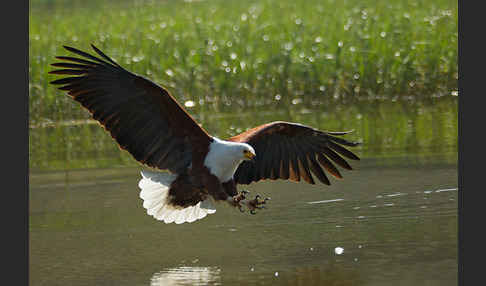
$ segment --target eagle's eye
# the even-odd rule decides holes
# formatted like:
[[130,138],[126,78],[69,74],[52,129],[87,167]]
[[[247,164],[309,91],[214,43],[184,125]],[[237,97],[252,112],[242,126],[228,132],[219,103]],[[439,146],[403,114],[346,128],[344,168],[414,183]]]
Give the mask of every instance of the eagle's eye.
[[244,157],[245,157],[250,160],[254,158],[255,157],[255,153],[254,155],[251,151],[245,149],[244,151],[243,149],[243,153]]

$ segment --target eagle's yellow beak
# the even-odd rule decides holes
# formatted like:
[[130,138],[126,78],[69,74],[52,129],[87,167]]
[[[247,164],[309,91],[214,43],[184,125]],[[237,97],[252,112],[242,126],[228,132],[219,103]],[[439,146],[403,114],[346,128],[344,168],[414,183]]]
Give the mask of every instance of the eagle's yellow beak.
[[252,152],[247,150],[244,151],[244,156],[250,160],[253,160],[256,155]]

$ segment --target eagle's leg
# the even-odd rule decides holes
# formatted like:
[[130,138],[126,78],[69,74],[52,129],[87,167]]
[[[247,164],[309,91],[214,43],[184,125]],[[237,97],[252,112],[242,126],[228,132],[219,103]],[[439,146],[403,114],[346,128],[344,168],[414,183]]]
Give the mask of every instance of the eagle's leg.
[[224,190],[229,197],[227,199],[228,203],[233,206],[238,208],[241,212],[244,212],[243,205],[240,203],[246,199],[246,195],[250,192],[246,190],[245,189],[240,192],[238,192],[235,181],[231,179],[231,180],[222,183],[222,186]]
[[259,209],[264,209],[265,207],[264,205],[266,204],[267,200],[271,200],[268,197],[263,199],[260,198],[260,195],[257,194],[253,200],[250,200],[245,203],[250,211],[249,211],[252,215],[256,214],[256,210]]
[[232,206],[237,207],[241,211],[239,212],[244,212],[243,205],[240,203],[246,199],[246,194],[250,193],[248,192],[250,191],[243,190],[242,191],[237,194],[237,195],[229,197],[228,200],[228,201]]
[[246,199],[246,195],[250,192],[246,190],[243,190],[236,195],[232,197],[236,202],[239,202],[245,199]]
[[261,199],[260,195],[256,195],[253,200],[246,200],[246,196],[248,195],[249,191],[245,190],[238,191],[236,187],[234,180],[229,180],[229,181],[222,183],[223,188],[228,195],[227,201],[231,205],[238,208],[241,212],[245,212],[242,206],[246,206],[251,214],[256,214],[256,209],[263,209],[264,207],[263,205],[267,203],[265,202],[271,198]]

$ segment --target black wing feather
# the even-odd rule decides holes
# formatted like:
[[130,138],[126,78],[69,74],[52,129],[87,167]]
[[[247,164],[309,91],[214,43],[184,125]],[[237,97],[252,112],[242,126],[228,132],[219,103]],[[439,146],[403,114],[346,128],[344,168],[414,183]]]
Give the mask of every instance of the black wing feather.
[[100,122],[116,141],[122,149],[126,150],[137,160],[151,167],[162,169],[167,169],[175,173],[183,172],[192,162],[193,149],[205,144],[209,145],[212,139],[175,100],[166,89],[142,77],[127,71],[93,45],[93,49],[101,58],[92,55],[72,47],[64,46],[65,49],[81,57],[58,56],[57,59],[70,62],[53,63],[52,66],[62,68],[49,72],[52,74],[75,75],[54,80],[50,84],[61,85],[59,89],[67,91],[70,96],[84,107],[89,110],[93,118]]
[[315,157],[317,155],[313,154],[309,154],[308,158],[310,167],[315,176],[323,183],[327,185],[330,185],[330,182],[325,173],[322,169],[319,164],[316,160]]
[[[324,170],[338,178],[343,178],[333,162],[339,166],[351,170],[351,167],[340,155],[353,160],[359,160],[358,156],[341,146],[357,146],[359,143],[346,140],[342,138],[334,137],[347,134],[350,132],[325,132],[300,124],[279,121],[258,126],[228,139],[231,141],[249,143],[256,151],[256,162],[243,162],[238,168],[234,176],[235,182],[241,184],[249,184],[264,179],[289,179],[293,181],[298,181],[302,180],[314,185],[313,173],[323,184],[331,184]],[[271,146],[271,148],[264,147],[262,146]],[[252,174],[259,174],[253,177]]]

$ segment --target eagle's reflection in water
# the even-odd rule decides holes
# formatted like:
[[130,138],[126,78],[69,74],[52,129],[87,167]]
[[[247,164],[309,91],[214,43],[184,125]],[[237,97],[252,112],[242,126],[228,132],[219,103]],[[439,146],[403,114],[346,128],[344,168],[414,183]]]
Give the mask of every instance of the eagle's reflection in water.
[[155,273],[151,278],[150,286],[165,286],[188,285],[220,285],[220,274],[221,270],[217,267],[200,267],[180,266],[182,267],[169,268]]

